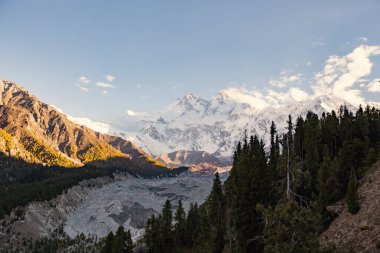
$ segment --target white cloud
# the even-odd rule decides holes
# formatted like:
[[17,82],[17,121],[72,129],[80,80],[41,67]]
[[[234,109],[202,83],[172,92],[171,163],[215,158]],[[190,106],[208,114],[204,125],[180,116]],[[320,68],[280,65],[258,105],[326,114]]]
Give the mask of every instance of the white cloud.
[[106,90],[102,90],[102,94],[104,95],[108,95],[110,93]]
[[139,114],[131,110],[127,110],[127,115],[130,116],[136,116],[134,115]]
[[98,82],[97,81],[96,86],[103,88],[115,88],[112,84],[103,82]]
[[368,40],[368,38],[366,37],[359,37],[356,39],[363,42],[367,42]]
[[89,88],[84,86],[86,84],[82,83],[76,83],[76,85],[81,91],[85,92],[89,92],[91,90]]
[[278,92],[271,90],[268,91],[268,93],[265,97],[266,101],[269,103],[273,106],[280,106],[292,104],[292,103],[297,102],[303,101],[309,98],[310,96],[303,90],[299,88],[294,87],[290,87],[286,92]]
[[367,87],[369,92],[380,92],[380,78],[378,78],[373,80],[368,84],[368,86]]
[[85,92],[89,92],[89,89],[85,87],[79,86],[80,89]]
[[375,46],[361,45],[353,50],[353,52],[345,56],[330,56],[326,62],[323,70],[315,75],[316,85],[312,86],[312,88],[316,96],[327,94],[332,94],[348,101],[355,105],[364,104],[364,99],[361,94],[361,90],[355,89],[354,85],[358,83],[364,77],[370,74],[372,69],[373,64],[370,60],[370,56],[380,55],[380,46]]
[[[300,88],[291,86],[284,91],[280,92],[272,89],[265,91],[254,90],[250,91],[245,88],[232,88],[224,90],[220,92],[225,98],[249,104],[254,108],[261,109],[270,106],[279,107],[306,100],[324,95],[333,95],[355,105],[365,104],[365,100],[360,90],[366,87],[369,92],[380,92],[380,77],[369,82],[368,77],[371,73],[373,64],[370,58],[374,56],[380,55],[380,46],[375,46],[361,45],[356,48],[350,53],[344,56],[330,56],[326,61],[321,72],[315,73],[311,94]],[[303,77],[301,74],[293,74],[288,71],[281,71],[278,79],[269,81],[271,85],[277,88],[281,88],[286,87],[289,83],[302,81]]]
[[83,84],[87,84],[91,81],[86,77],[84,76],[80,76],[82,77],[78,78],[78,82],[82,83]]
[[110,75],[106,75],[106,77],[105,77],[108,82],[114,82],[112,81],[116,78],[114,76]]
[[290,83],[299,81],[302,79],[302,75],[300,73],[294,74],[289,73],[289,71],[281,71],[279,77],[276,79],[271,79],[269,82],[270,85],[274,87],[281,88],[285,87]]
[[218,94],[222,96],[225,99],[240,102],[248,104],[255,108],[262,109],[268,106],[269,106],[269,104],[263,96],[261,92],[257,91],[250,91],[245,88],[230,88],[223,90]]

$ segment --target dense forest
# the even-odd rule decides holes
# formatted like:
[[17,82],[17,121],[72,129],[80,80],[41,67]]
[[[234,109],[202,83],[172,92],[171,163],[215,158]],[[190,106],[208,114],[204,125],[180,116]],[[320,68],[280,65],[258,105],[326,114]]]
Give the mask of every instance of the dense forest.
[[312,112],[308,112],[305,118],[299,117],[294,122],[292,116],[288,117],[286,133],[279,137],[274,122],[270,128],[270,146],[266,151],[264,142],[256,136],[248,136],[246,132],[244,139],[238,144],[233,156],[233,167],[227,180],[223,184],[216,173],[211,193],[203,205],[198,206],[194,203],[186,214],[180,201],[173,216],[172,205],[169,200],[165,203],[161,214],[148,220],[145,234],[143,238],[147,251],[151,253],[170,252],[203,252],[207,253],[230,252],[336,252],[333,247],[321,250],[319,246],[318,236],[334,220],[334,214],[326,212],[326,206],[344,198],[350,212],[355,214],[361,208],[357,198],[358,181],[369,167],[379,159],[380,147],[380,110],[373,108],[359,108],[355,114],[342,105],[339,112],[323,113],[321,117]]

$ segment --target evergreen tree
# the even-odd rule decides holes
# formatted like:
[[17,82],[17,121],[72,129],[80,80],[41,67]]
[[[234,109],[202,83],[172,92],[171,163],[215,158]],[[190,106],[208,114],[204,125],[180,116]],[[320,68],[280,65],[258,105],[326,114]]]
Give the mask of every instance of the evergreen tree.
[[187,245],[191,247],[193,247],[197,237],[199,233],[199,228],[200,220],[198,207],[197,203],[191,203],[188,213],[186,221],[186,233]]
[[302,160],[304,160],[304,121],[302,117],[301,116],[297,118],[296,123],[295,131],[294,136],[294,149],[295,155],[299,157]]
[[222,187],[218,172],[217,174],[216,172],[211,193],[207,200],[207,204],[206,204],[208,211],[209,219],[213,234],[212,238],[213,246],[212,252],[222,252],[224,245],[225,222],[224,213],[224,208],[225,202]]
[[117,230],[113,241],[112,248],[112,253],[123,253],[125,252],[126,234],[124,230],[123,226],[119,226],[118,230]]
[[128,253],[133,253],[133,243],[131,233],[129,229],[126,233],[125,246],[125,251],[123,252]]
[[[276,144],[275,139],[276,141],[276,135],[277,131],[276,130],[276,126],[274,122],[272,121],[270,129],[270,157],[269,155],[270,160],[270,164],[272,167],[272,169],[275,169],[277,164],[276,148]],[[253,143],[250,145],[253,146]]]
[[318,195],[317,202],[317,211],[322,215],[323,219],[324,225],[328,225],[330,221],[328,214],[326,210],[327,205],[339,199],[339,195],[341,190],[341,187],[339,181],[336,176],[336,162],[334,163],[330,157],[328,145],[324,145],[324,151],[323,162],[322,162],[318,171],[317,184]]
[[148,253],[164,253],[165,251],[165,246],[162,235],[161,230],[161,225],[160,223],[161,217],[157,218],[153,215],[152,216],[147,222],[145,230],[144,238],[143,238],[145,243],[147,247]]
[[197,250],[201,252],[206,252],[215,253],[222,252],[224,247],[225,241],[225,199],[223,193],[222,185],[218,173],[216,173],[213,183],[212,189],[206,201],[200,209],[199,211],[200,215],[200,232],[197,240],[198,244]]
[[166,200],[166,201],[161,212],[162,216],[160,220],[161,230],[161,235],[166,249],[171,249],[173,243],[172,230],[172,223],[173,219],[172,208],[170,200]]
[[186,236],[186,215],[184,209],[182,205],[182,201],[180,200],[179,199],[178,205],[174,218],[175,222],[174,229],[174,244],[177,246],[175,247],[182,246],[185,244]]
[[338,177],[343,187],[341,197],[344,197],[344,193],[346,192],[350,174],[350,169],[354,168],[355,172],[359,172],[359,176],[362,176],[363,165],[365,157],[364,150],[364,146],[363,142],[356,138],[356,139],[344,142],[342,147],[340,148],[339,157],[339,162]]
[[306,118],[304,128],[305,133],[304,134],[304,143],[305,163],[305,168],[309,171],[311,178],[311,187],[310,192],[305,193],[305,197],[311,198],[312,194],[316,192],[316,181],[319,164],[321,159],[320,155],[322,147],[321,136],[321,132],[320,123],[318,117],[315,113],[308,111]]
[[319,247],[317,230],[318,232],[319,217],[309,209],[303,208],[297,204],[298,203],[291,199],[284,203],[280,203],[274,208],[270,207],[266,208],[262,205],[258,205],[257,208],[262,215],[264,223],[264,252],[269,253],[302,253],[317,252]]
[[105,242],[105,243],[101,251],[103,253],[112,253],[113,249],[114,235],[112,231],[107,235]]
[[351,141],[353,138],[353,126],[354,128],[353,119],[353,113],[349,111],[346,105],[340,107],[340,113],[339,117],[340,123],[340,131],[339,129],[340,135],[341,143],[343,143],[347,141]]
[[357,189],[358,191],[358,186],[356,174],[354,169],[351,169],[350,175],[350,179],[348,184],[348,188],[346,197],[346,201],[348,206],[348,211],[353,214],[357,213],[359,211],[360,207],[358,200]]
[[364,165],[365,169],[367,169],[371,167],[379,158],[379,155],[376,154],[376,150],[374,148],[370,148],[364,161]]

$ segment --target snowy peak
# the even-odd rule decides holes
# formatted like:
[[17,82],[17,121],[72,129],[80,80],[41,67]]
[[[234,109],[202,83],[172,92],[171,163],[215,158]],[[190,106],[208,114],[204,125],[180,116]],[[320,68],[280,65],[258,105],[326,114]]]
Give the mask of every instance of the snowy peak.
[[187,103],[192,101],[196,101],[199,97],[191,93],[187,93],[181,98],[177,99],[178,103],[181,104]]
[[230,157],[235,147],[237,141],[241,139],[241,133],[246,129],[251,133],[267,139],[269,135],[269,127],[272,120],[277,124],[279,130],[284,129],[288,115],[291,114],[294,118],[300,116],[305,116],[308,111],[312,111],[320,115],[324,111],[338,110],[341,105],[347,104],[350,108],[354,109],[354,107],[345,101],[334,96],[323,96],[290,104],[286,106],[272,106],[263,104],[257,99],[255,94],[245,89],[232,88],[220,91],[215,97],[208,100],[187,93],[182,99],[177,100],[177,102],[161,110],[151,114],[151,118],[156,120],[140,120],[140,130],[136,133],[134,138],[139,140],[142,145],[148,147],[147,151],[154,155],[165,153],[171,153],[179,150],[198,151],[205,151],[210,154],[217,157],[222,158]]
[[[262,138],[269,143],[269,130],[272,120],[276,123],[279,134],[285,131],[286,123],[289,114],[295,118],[299,116],[306,116],[308,111],[312,111],[319,115],[334,110],[338,112],[340,105],[346,105],[352,110],[357,109],[348,102],[332,95],[325,95],[301,101],[294,101],[287,105],[275,105],[263,104],[256,94],[243,88],[229,88],[221,91],[215,96],[210,99],[205,99],[189,93],[163,109],[148,113],[136,114],[131,122],[127,115],[125,120],[109,124],[81,122],[91,128],[103,129],[109,134],[113,134],[132,141],[140,148],[151,155],[159,157],[164,163],[180,165],[188,165],[189,158],[201,158],[202,151],[220,160],[229,160],[238,141],[242,139],[242,134],[245,130]],[[131,131],[131,124],[135,130]],[[207,157],[204,161],[209,162]]]

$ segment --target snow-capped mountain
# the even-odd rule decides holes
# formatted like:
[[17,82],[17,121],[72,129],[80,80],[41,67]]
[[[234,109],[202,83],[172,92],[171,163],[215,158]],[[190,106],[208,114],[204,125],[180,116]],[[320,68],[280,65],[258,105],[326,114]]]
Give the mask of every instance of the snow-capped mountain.
[[284,132],[288,115],[292,115],[294,119],[299,116],[305,116],[308,111],[312,111],[320,115],[325,111],[338,110],[341,105],[347,104],[352,109],[356,109],[350,103],[332,95],[325,95],[302,101],[293,101],[287,105],[275,105],[263,106],[256,103],[254,96],[243,89],[227,89],[221,91],[211,99],[205,99],[189,93],[163,109],[147,113],[128,113],[121,120],[108,124],[93,122],[86,119],[70,118],[77,123],[107,134],[119,136],[131,141],[144,150],[152,155],[157,155],[181,150],[194,151],[204,151],[218,158],[230,159],[236,144],[240,140],[245,129],[251,134],[255,134],[262,138],[268,143],[269,139],[269,130],[271,121],[275,121],[279,133]]

